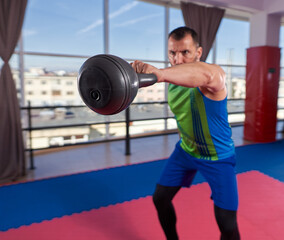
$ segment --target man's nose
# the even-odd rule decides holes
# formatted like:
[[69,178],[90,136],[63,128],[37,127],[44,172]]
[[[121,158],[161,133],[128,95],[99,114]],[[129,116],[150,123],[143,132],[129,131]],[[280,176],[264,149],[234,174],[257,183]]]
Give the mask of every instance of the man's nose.
[[183,57],[182,53],[176,53],[175,58],[175,63],[176,65],[184,63],[183,62]]

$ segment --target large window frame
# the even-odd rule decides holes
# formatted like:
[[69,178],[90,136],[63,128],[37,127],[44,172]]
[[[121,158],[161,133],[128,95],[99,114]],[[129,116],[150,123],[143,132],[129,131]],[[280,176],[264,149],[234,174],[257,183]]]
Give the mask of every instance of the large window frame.
[[[47,53],[39,52],[25,51],[23,42],[24,40],[22,35],[21,37],[18,46],[17,50],[15,52],[19,57],[19,72],[21,95],[21,106],[25,106],[28,104],[25,100],[24,77],[24,72],[25,66],[24,57],[27,56],[54,57],[63,58],[71,58],[86,59],[91,56],[81,55],[62,54],[56,53]],[[167,46],[168,38],[168,34],[170,30],[170,9],[174,7],[178,9],[179,6],[167,4],[163,4],[164,12],[164,59],[162,60],[140,59],[149,63],[163,65],[161,66],[168,67],[169,63],[167,56],[168,52]],[[109,33],[109,0],[103,0],[103,8],[101,9],[103,13],[103,47],[105,55],[110,53],[109,42],[110,44]],[[167,118],[172,116],[167,105],[168,104],[163,104],[163,118],[164,125],[163,130],[166,131],[173,128],[168,126],[169,122]],[[110,129],[110,125],[111,117],[107,116],[104,116],[105,126],[105,139],[111,139]],[[209,62],[216,63],[217,58],[216,53],[217,45],[215,41],[211,51],[212,60]],[[231,68],[238,67],[246,67],[242,65],[224,65],[223,63],[222,67],[227,67]],[[167,102],[167,91],[164,91],[164,98]],[[125,59],[130,62],[136,59]],[[244,20],[243,18],[239,19],[237,17],[233,19],[240,20]],[[165,82],[165,89],[167,89],[167,85]],[[244,101],[244,99],[237,99],[240,101]],[[233,18],[230,15],[229,18]],[[233,115],[236,116],[236,114]]]

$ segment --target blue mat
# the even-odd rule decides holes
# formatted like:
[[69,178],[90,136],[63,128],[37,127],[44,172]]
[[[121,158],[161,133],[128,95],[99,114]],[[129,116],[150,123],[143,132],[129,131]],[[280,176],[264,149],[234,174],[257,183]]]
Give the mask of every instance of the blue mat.
[[249,145],[236,148],[237,160],[237,173],[253,170],[257,170],[263,173],[281,181],[284,182],[284,140],[280,140],[282,141],[278,141],[271,143],[266,143]]
[[[134,165],[84,173],[19,184],[0,187],[0,231],[5,231],[11,228],[16,228],[21,226],[52,219],[53,218],[98,208],[147,196],[152,195],[157,181],[164,164],[165,160],[161,160],[152,162]],[[238,162],[237,167],[238,172],[257,170],[284,182],[284,140],[272,143],[266,144],[258,144],[240,147],[236,148]],[[203,177],[198,173],[193,184],[200,183],[204,181]]]

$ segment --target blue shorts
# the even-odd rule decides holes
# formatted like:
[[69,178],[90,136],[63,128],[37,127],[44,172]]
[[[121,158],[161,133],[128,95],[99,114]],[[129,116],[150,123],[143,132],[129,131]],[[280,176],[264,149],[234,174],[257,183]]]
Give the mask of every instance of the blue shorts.
[[167,161],[158,183],[159,184],[165,186],[175,186],[190,187],[197,171],[199,171],[204,177],[208,183],[211,189],[212,193],[211,197],[213,200],[215,205],[219,207],[224,209],[236,211],[238,207],[238,193],[236,176],[235,169],[236,160],[235,156],[228,158],[215,161],[211,161],[202,159],[198,159],[193,157],[186,152],[181,148],[180,143],[177,143],[175,150]]

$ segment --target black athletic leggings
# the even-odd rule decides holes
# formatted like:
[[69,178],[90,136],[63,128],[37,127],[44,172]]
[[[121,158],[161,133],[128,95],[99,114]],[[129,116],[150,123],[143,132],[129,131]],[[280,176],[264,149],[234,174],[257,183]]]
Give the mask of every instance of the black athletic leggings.
[[[166,236],[167,240],[178,240],[178,235],[176,229],[176,216],[172,201],[173,198],[180,189],[182,187],[167,187],[157,184],[155,192],[153,196],[153,201],[157,210],[158,215],[161,225]],[[214,205],[215,217],[221,233],[220,240],[239,240],[240,238],[237,223],[236,215],[236,211],[225,210]]]

